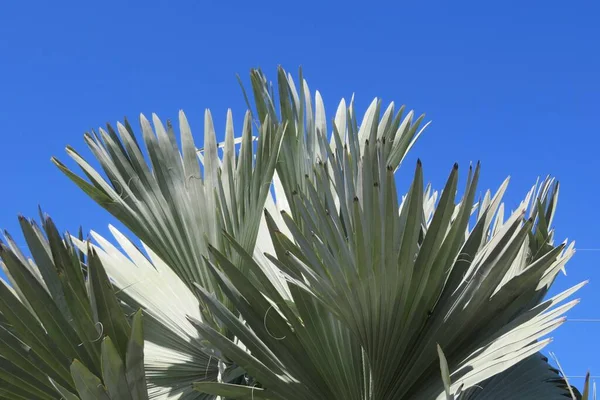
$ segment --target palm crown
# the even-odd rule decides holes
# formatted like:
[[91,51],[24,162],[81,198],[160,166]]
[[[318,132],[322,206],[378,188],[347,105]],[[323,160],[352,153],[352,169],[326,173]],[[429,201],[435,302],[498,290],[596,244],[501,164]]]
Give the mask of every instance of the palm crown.
[[145,153],[128,122],[85,136],[85,141],[102,167],[105,177],[70,147],[66,150],[86,175],[81,177],[54,158],[56,165],[96,202],[109,211],[142,241],[142,249],[112,226],[116,246],[93,231],[88,239],[67,235],[61,238],[51,219],[42,215],[42,226],[20,219],[32,259],[25,257],[8,235],[0,253],[10,282],[0,286],[0,398],[15,399],[300,399],[539,399],[585,398],[548,364],[539,351],[549,342],[547,335],[564,321],[563,315],[578,302],[569,298],[586,282],[548,299],[546,293],[574,251],[572,243],[555,245],[551,228],[558,192],[558,183],[549,178],[534,186],[514,212],[507,213],[501,200],[509,182],[475,202],[479,165],[469,169],[463,191],[459,191],[459,168],[455,164],[441,193],[424,186],[423,167],[418,161],[408,193],[398,197],[395,173],[422,130],[423,117],[374,99],[359,125],[353,104],[340,103],[330,128],[319,92],[313,96],[301,76],[298,89],[290,75],[279,69],[277,95],[260,70],[251,72],[254,111],[246,114],[241,134],[234,131],[231,112],[227,116],[225,140],[218,144],[210,112],[205,115],[203,148],[197,149],[184,113],[179,113],[180,151],[172,123],[163,124],[158,117],[140,119]]

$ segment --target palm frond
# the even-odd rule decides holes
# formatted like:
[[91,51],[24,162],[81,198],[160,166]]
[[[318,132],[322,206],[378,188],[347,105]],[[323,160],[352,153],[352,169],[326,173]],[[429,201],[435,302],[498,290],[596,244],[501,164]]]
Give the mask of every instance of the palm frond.
[[[106,266],[121,299],[130,309],[142,308],[146,313],[146,369],[153,398],[196,398],[343,399],[371,400],[451,398],[469,393],[534,357],[549,341],[547,335],[564,321],[562,315],[578,302],[568,298],[586,282],[546,300],[547,291],[573,253],[573,243],[554,244],[552,222],[558,195],[558,183],[549,178],[535,185],[515,211],[508,213],[502,201],[508,180],[493,194],[489,191],[475,203],[480,167],[470,168],[462,196],[458,199],[459,173],[455,165],[440,196],[425,185],[423,166],[418,161],[410,189],[403,197],[397,193],[395,173],[424,128],[423,117],[391,105],[384,109],[380,100],[374,99],[359,124],[353,102],[341,102],[329,129],[321,94],[312,95],[301,74],[299,91],[290,74],[278,70],[278,97],[260,70],[251,72],[255,114],[247,114],[241,138],[236,139],[229,113],[223,145],[218,145],[210,113],[205,114],[204,147],[198,152],[185,116],[180,112],[181,152],[172,127],[153,116],[153,126],[142,116],[141,124],[146,156],[127,122],[86,136],[86,142],[101,165],[106,179],[70,147],[68,153],[82,169],[87,181],[56,160],[65,174],[141,239],[147,256],[113,228],[113,233],[125,254],[96,234],[96,245],[74,240],[84,253],[89,245]],[[544,386],[552,396],[563,394],[564,386]],[[542,372],[530,375],[540,386],[547,377]],[[24,297],[18,284],[12,296]],[[57,283],[44,280],[49,292]],[[33,305],[23,301],[22,309],[31,310]],[[30,274],[39,281],[44,271]]]
[[146,161],[133,131],[127,122],[117,124],[118,135],[111,126],[99,130],[99,134],[85,134],[85,140],[108,178],[108,182],[71,147],[66,150],[90,180],[90,184],[76,175],[57,159],[53,159],[60,169],[96,201],[119,219],[167,264],[191,289],[196,282],[218,294],[218,289],[202,265],[202,258],[207,255],[208,243],[221,249],[224,243],[220,232],[224,230],[235,236],[246,249],[253,251],[257,239],[260,216],[268,194],[284,129],[266,121],[261,125],[255,158],[252,147],[253,136],[250,114],[246,115],[241,140],[240,156],[236,156],[232,114],[228,113],[223,155],[220,159],[211,113],[207,111],[205,115],[204,138],[204,149],[201,153],[202,167],[199,162],[190,127],[182,111],[179,116],[182,150],[178,149],[173,126],[168,122],[166,128],[155,114],[152,118],[154,126],[142,115],[140,121],[150,165]]
[[199,301],[192,292],[170,267],[144,244],[144,249],[148,257],[116,228],[109,226],[118,245],[125,253],[92,230],[91,237],[98,245],[72,238],[77,247],[87,252],[88,246],[97,254],[118,291],[116,295],[131,307],[144,309],[145,315],[145,368],[148,379],[150,398],[165,398],[183,396],[202,398],[200,394],[192,391],[192,383],[199,380],[216,381],[218,374],[218,361],[221,357],[218,351],[203,341],[194,325],[187,320],[188,316],[202,320]]
[[7,244],[0,244],[0,255],[9,280],[0,282],[0,312],[3,318],[0,327],[0,383],[2,387],[1,398],[52,399],[122,399],[143,400],[148,398],[144,368],[142,314],[138,311],[130,322],[114,292],[112,285],[96,253],[90,250],[87,257],[75,248],[69,235],[61,237],[52,220],[46,217],[42,229],[35,222],[20,218],[21,226],[33,259],[26,258],[7,234]]
[[581,399],[581,393],[573,386],[569,391],[569,384],[559,371],[548,364],[548,359],[540,353],[536,353],[506,370],[467,390],[458,396],[458,400],[515,399],[533,399],[564,400],[572,397],[571,390],[576,399]]
[[[221,301],[228,303],[202,261],[208,254],[209,243],[235,258],[222,237],[222,231],[229,232],[247,251],[254,251],[259,237],[262,212],[268,197],[273,207],[270,190],[284,127],[266,120],[260,127],[255,152],[253,148],[255,140],[250,113],[246,115],[241,137],[235,138],[232,113],[228,113],[224,143],[218,145],[211,115],[208,110],[205,115],[204,148],[197,152],[188,122],[182,111],[179,115],[179,128],[181,135],[181,153],[177,146],[174,130],[170,123],[165,127],[155,114],[153,118],[154,130],[145,116],[140,118],[143,137],[149,160],[148,164],[129,123],[118,124],[116,131],[110,126],[84,138],[101,165],[108,181],[70,147],[67,152],[83,170],[90,183],[77,176],[58,160],[53,159],[60,169],[102,206],[114,215],[142,240],[146,251],[152,257],[152,263],[122,235],[117,233],[117,240],[134,262],[129,261],[105,240],[95,236],[101,243],[106,264],[123,295],[129,297],[132,306],[141,306],[150,314],[146,350],[152,397],[158,399],[182,395],[186,398],[204,398],[192,390],[191,382],[202,378],[211,381],[218,375],[219,353],[200,343],[197,332],[183,316],[188,315],[219,326],[209,313],[200,316],[198,301],[191,292],[194,283],[198,283],[217,295]],[[161,296],[154,285],[168,283]],[[286,285],[280,277],[278,287],[285,293]],[[277,275],[270,273],[271,279],[278,280]],[[140,283],[141,270],[145,281]]]
[[[458,171],[455,165],[434,213],[424,211],[432,206],[424,198],[422,165],[417,165],[412,185],[403,202],[398,202],[394,173],[409,146],[402,134],[386,136],[390,112],[379,118],[379,102],[373,102],[358,128],[352,105],[335,123],[330,141],[321,120],[311,116],[324,114],[317,94],[317,111],[313,113],[306,84],[300,97],[281,70],[279,83],[282,121],[296,120],[296,124],[288,123],[277,169],[291,213],[282,213],[289,235],[283,235],[278,224],[270,224],[271,235],[280,245],[280,251],[269,257],[272,264],[281,270],[290,282],[294,308],[285,309],[285,301],[266,288],[252,287],[270,300],[261,307],[252,302],[253,310],[242,302],[261,296],[243,291],[238,272],[218,256],[212,270],[248,325],[242,324],[204,288],[198,289],[205,302],[250,350],[251,356],[239,352],[224,337],[204,323],[197,324],[208,338],[261,382],[264,395],[282,399],[291,376],[298,399],[309,394],[300,388],[310,388],[312,398],[433,398],[445,392],[439,373],[437,343],[444,350],[452,380],[451,393],[471,388],[538,352],[549,342],[545,336],[563,322],[561,316],[578,301],[562,302],[585,283],[541,303],[557,274],[573,254],[573,245],[553,246],[553,233],[549,230],[559,186],[549,179],[533,189],[506,221],[501,201],[507,181],[494,196],[488,195],[482,200],[474,227],[469,225],[480,168],[470,169],[463,198],[456,203]],[[300,341],[303,334],[312,337],[302,350],[315,377],[305,377],[283,357],[284,350],[268,353],[275,348],[292,351],[292,345],[274,342],[255,315],[267,312],[267,305],[277,307],[280,331],[272,335]],[[260,119],[276,115],[273,98],[260,72],[252,80]],[[340,325],[337,335],[329,331],[327,351],[312,351],[309,347],[316,339],[319,325]],[[364,357],[351,361],[339,358],[342,341],[347,336],[364,351]],[[256,275],[268,267],[247,261]],[[348,371],[361,371],[366,363],[366,380]],[[318,385],[320,375],[326,387]],[[329,364],[326,372],[319,364]],[[531,218],[524,219],[528,208]],[[345,385],[345,377],[354,384]],[[218,386],[210,384],[214,394]]]

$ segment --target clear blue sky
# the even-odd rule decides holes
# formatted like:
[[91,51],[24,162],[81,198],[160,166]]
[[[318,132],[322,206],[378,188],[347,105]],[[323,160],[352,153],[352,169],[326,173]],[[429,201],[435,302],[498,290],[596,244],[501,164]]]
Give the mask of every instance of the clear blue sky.
[[[64,147],[68,143],[84,151],[82,133],[127,115],[135,121],[138,114],[156,112],[162,119],[175,118],[179,109],[185,110],[200,141],[203,110],[211,107],[219,128],[223,126],[227,107],[231,107],[240,123],[245,107],[235,76],[259,65],[272,77],[278,64],[294,72],[302,64],[312,89],[320,89],[331,117],[339,99],[355,93],[361,113],[375,95],[426,112],[433,123],[411,156],[422,158],[426,176],[439,189],[455,161],[466,167],[471,160],[482,160],[482,188],[496,188],[507,174],[513,176],[506,201],[513,207],[539,175],[555,174],[562,183],[556,226],[558,239],[575,238],[580,248],[600,248],[599,177],[600,43],[600,5],[594,1],[543,1],[463,2],[403,1],[320,2],[308,0],[297,3],[263,0],[247,2],[204,1],[77,2],[15,1],[3,3],[0,19],[0,160],[2,167],[0,226],[14,233],[21,244],[16,215],[36,216],[38,203],[55,218],[61,229],[92,228],[104,233],[111,218],[76,188],[48,161],[53,154],[65,160]],[[569,375],[583,375],[588,368],[600,376],[600,323],[567,322],[556,334],[552,347]],[[568,276],[557,281],[558,290],[590,277],[591,284],[579,292],[583,302],[569,315],[574,318],[600,318],[600,252],[579,252],[568,266]]]

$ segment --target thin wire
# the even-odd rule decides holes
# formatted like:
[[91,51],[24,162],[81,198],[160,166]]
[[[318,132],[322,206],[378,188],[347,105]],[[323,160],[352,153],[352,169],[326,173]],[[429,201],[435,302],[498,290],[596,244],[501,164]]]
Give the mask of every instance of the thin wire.
[[[568,322],[585,322],[600,323],[600,319],[567,319]],[[577,248],[574,250],[579,251],[600,251],[600,248],[586,248],[580,249],[582,248]]]
[[567,318],[567,321],[574,322],[600,322],[600,319],[571,319]]

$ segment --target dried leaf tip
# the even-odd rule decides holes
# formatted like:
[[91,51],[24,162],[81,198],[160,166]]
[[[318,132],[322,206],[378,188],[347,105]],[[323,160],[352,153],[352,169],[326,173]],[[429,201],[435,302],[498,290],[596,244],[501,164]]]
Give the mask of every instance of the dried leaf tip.
[[455,162],[453,166],[453,168],[454,170],[458,170],[459,167],[457,162]]

